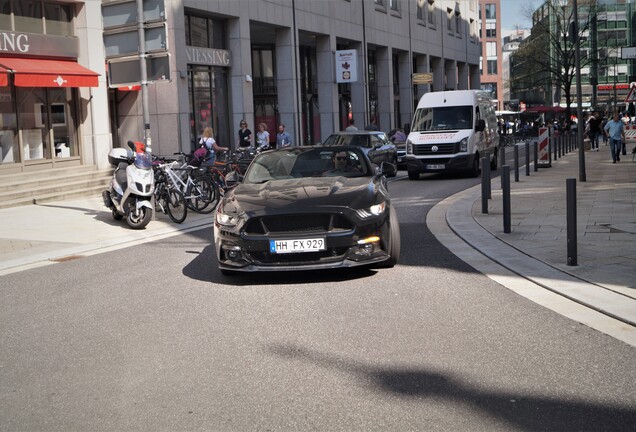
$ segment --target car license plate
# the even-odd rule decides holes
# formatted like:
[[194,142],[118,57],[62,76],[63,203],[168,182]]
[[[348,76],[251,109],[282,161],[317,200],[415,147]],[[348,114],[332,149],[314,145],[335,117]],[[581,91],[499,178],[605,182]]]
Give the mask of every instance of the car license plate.
[[427,169],[434,170],[438,170],[445,169],[445,165],[443,164],[429,164],[428,166],[427,164]]
[[296,239],[274,240],[270,240],[270,253],[276,253],[280,254],[285,253],[293,253],[314,252],[326,249],[325,240],[324,238],[314,238],[312,239]]

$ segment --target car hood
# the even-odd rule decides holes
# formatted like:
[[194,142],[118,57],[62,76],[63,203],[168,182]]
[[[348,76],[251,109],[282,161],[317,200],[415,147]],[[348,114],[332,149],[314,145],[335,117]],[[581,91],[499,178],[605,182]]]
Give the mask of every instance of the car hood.
[[378,199],[379,183],[370,177],[356,177],[352,178],[338,177],[327,177],[323,178],[310,178],[279,180],[269,181],[262,184],[242,184],[236,187],[224,200],[225,211],[244,212],[250,216],[256,216],[265,214],[290,213],[301,213],[309,210],[316,211],[322,207],[326,210],[338,207],[347,207],[355,209],[367,208],[385,199]]

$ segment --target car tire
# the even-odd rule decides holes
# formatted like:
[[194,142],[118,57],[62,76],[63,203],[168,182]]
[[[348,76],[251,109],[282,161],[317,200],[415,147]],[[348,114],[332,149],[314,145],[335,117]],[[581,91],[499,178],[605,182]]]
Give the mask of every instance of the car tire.
[[391,268],[395,266],[398,262],[400,254],[401,245],[399,221],[395,210],[392,206],[390,209],[390,215],[389,224],[390,222],[389,238],[387,250],[390,256],[386,261],[381,264],[381,268]]
[[418,180],[420,176],[420,173],[417,171],[410,171],[409,169],[408,174],[409,181],[410,180]]

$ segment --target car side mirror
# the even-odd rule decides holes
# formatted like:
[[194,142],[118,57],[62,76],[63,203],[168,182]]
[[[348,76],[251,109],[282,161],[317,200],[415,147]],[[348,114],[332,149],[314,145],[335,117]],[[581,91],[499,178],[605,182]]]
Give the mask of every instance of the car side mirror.
[[484,131],[486,126],[485,121],[484,119],[479,119],[475,128],[476,132],[480,132]]
[[395,165],[389,162],[382,162],[380,167],[381,173],[382,175],[387,176],[394,173],[396,169]]

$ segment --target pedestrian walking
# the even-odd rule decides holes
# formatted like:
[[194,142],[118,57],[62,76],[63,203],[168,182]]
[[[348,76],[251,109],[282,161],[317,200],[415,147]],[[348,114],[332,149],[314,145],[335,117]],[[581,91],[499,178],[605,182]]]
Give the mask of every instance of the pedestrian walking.
[[248,127],[246,120],[241,120],[240,124],[240,128],[238,132],[238,145],[239,149],[244,149],[248,147],[251,147],[252,143],[252,133]]
[[265,150],[269,149],[269,134],[266,123],[263,122],[258,125],[258,131],[256,132],[256,136],[257,148],[260,148],[261,150]]
[[598,112],[594,111],[590,117],[587,124],[588,137],[589,137],[591,143],[590,146],[592,151],[599,151],[599,142],[598,144],[599,135],[601,132],[601,120]]
[[359,129],[355,126],[354,121],[354,119],[352,118],[350,119],[349,120],[348,125],[345,130],[346,131],[356,131]]
[[277,139],[277,148],[281,148],[290,146],[292,145],[292,141],[291,137],[289,133],[285,131],[285,126],[284,124],[280,124],[278,128]]
[[624,139],[625,133],[625,127],[624,123],[620,118],[617,112],[613,114],[613,119],[607,122],[604,129],[606,135],[608,135],[611,154],[613,163],[617,163],[620,159],[620,154],[622,143]]

